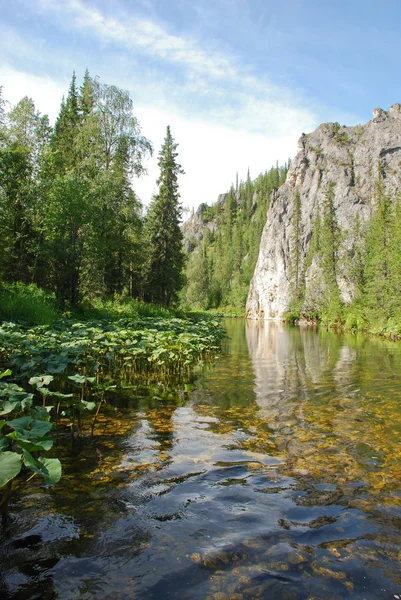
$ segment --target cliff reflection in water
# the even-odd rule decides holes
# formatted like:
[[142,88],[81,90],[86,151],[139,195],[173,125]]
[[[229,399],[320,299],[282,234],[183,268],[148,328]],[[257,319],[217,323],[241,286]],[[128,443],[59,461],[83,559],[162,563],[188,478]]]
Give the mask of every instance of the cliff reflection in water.
[[[285,455],[287,471],[308,473],[338,485],[352,484],[357,481],[370,486],[370,494],[380,494],[380,501],[394,502],[393,492],[400,489],[401,471],[399,436],[401,429],[400,348],[396,344],[363,338],[337,336],[305,328],[290,328],[276,322],[268,321],[257,323],[251,321],[246,323],[246,334],[249,351],[255,373],[255,391],[259,418],[266,421],[277,449]],[[378,497],[370,496],[367,502],[377,503]]]

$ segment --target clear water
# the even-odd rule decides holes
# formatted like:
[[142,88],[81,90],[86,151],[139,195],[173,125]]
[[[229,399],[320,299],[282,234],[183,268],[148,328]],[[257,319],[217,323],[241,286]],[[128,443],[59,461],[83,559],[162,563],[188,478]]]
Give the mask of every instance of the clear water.
[[13,496],[10,522],[0,535],[0,597],[23,599],[179,599],[248,600],[256,598],[292,599],[401,598],[401,347],[397,344],[293,328],[275,324],[231,320],[226,323],[231,340],[228,353],[186,386],[128,389],[113,398],[97,424],[95,439],[87,438],[60,447],[65,474],[59,485],[47,490],[34,480]]

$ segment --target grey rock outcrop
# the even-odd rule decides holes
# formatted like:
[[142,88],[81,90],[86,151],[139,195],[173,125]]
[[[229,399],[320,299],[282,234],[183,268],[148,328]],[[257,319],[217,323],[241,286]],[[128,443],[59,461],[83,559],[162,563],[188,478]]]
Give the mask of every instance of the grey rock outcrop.
[[[250,287],[246,311],[248,318],[260,319],[267,318],[281,318],[288,308],[290,300],[290,252],[295,193],[299,190],[301,201],[302,234],[301,239],[301,262],[304,262],[311,237],[315,213],[318,205],[321,207],[330,184],[334,183],[334,203],[338,225],[345,231],[351,228],[357,214],[363,223],[374,212],[374,192],[380,163],[385,191],[393,196],[401,189],[401,104],[393,104],[387,112],[379,108],[373,111],[374,118],[366,124],[352,127],[341,127],[337,124],[327,123],[321,125],[310,135],[302,134],[298,146],[298,152],[288,173],[286,182],[272,196],[265,227],[262,235],[258,260]],[[313,261],[306,273],[306,298],[320,294],[319,288],[315,290],[319,266]],[[340,274],[337,282],[344,302],[351,302],[354,290],[347,279]]]
[[199,244],[203,238],[205,227],[211,231],[214,231],[215,227],[215,222],[208,222],[205,217],[205,213],[208,205],[202,202],[194,213],[186,220],[182,226],[183,240],[184,248],[187,253],[192,252]]
[[[182,227],[184,249],[188,253],[192,252],[199,244],[202,240],[206,230],[214,234],[217,230],[217,224],[215,218],[209,218],[207,212],[209,207],[207,203],[202,203],[183,224]],[[218,209],[224,206],[228,193],[223,194],[219,194],[216,202],[213,206],[218,205]]]

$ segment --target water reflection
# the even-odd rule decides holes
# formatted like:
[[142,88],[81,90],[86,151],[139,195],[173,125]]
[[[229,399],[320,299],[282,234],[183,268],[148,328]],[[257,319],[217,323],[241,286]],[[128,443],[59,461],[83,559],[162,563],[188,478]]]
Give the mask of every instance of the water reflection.
[[92,599],[106,598],[248,600],[255,598],[391,598],[401,593],[399,566],[401,535],[401,463],[399,443],[401,429],[400,350],[398,345],[283,326],[273,322],[260,323],[229,320],[230,351],[189,386],[128,389],[113,398],[97,424],[96,437],[63,449],[64,477],[59,485],[46,491],[36,482],[13,499],[13,523],[1,534],[1,598]]

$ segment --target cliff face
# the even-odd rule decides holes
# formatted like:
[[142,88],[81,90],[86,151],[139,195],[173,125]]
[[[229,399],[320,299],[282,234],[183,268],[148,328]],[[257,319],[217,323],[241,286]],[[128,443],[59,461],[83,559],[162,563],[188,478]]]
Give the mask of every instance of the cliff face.
[[[301,203],[301,263],[304,263],[311,237],[315,213],[318,206],[322,205],[330,184],[334,182],[334,203],[338,225],[344,232],[351,228],[357,214],[362,222],[369,218],[374,208],[373,196],[380,163],[385,191],[393,196],[401,189],[401,104],[394,104],[387,112],[380,109],[373,110],[374,119],[362,126],[342,127],[332,123],[321,124],[313,134],[301,136],[296,157],[292,163],[285,182],[272,197],[265,227],[262,235],[258,260],[250,287],[246,311],[248,317],[256,319],[271,318],[281,318],[288,308],[291,297],[290,280],[290,251],[295,193],[299,190]],[[346,278],[340,272],[337,280],[343,302],[352,301],[353,290]],[[313,262],[305,273],[306,297],[314,293],[316,266]]]
[[[186,220],[182,226],[183,240],[185,251],[188,253],[193,251],[195,247],[197,247],[204,237],[204,230],[207,229],[211,232],[216,232],[217,228],[217,224],[215,219],[209,219],[207,213],[208,205],[202,202],[194,213]],[[218,196],[216,204],[220,207],[224,205],[226,199],[228,194],[225,193]]]

